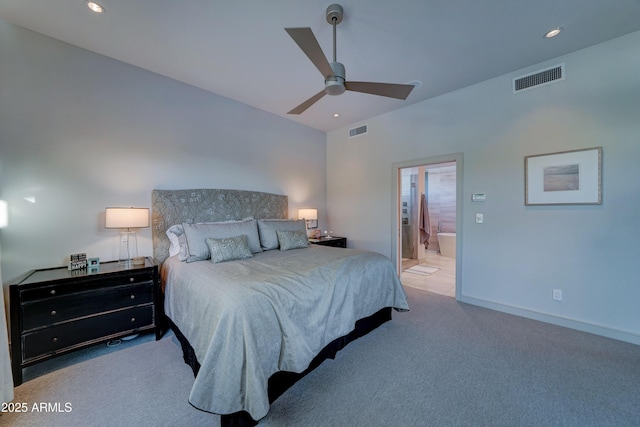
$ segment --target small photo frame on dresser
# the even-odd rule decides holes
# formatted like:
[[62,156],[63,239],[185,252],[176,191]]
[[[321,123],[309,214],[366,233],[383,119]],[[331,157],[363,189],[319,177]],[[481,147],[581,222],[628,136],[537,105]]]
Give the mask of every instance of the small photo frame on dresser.
[[74,271],[79,270],[83,270],[87,268],[87,260],[86,253],[79,253],[75,254],[71,254],[69,258],[70,260],[68,267],[69,270]]
[[87,261],[87,269],[89,273],[94,273],[99,271],[100,262],[100,258],[89,258]]

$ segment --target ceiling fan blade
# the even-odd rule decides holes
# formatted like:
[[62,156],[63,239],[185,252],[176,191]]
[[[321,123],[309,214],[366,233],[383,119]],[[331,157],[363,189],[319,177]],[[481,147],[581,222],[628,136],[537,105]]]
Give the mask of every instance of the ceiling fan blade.
[[330,65],[310,27],[304,27],[302,28],[285,28],[285,30],[298,45],[316,67],[322,74],[325,79],[330,76],[335,75]]
[[406,84],[392,84],[386,83],[364,82],[355,82],[351,81],[349,82],[345,82],[345,86],[346,90],[354,91],[399,99],[406,99],[414,87],[414,85]]
[[293,109],[286,114],[300,114],[303,112],[319,100],[326,94],[324,90],[322,90],[322,91],[316,94]]

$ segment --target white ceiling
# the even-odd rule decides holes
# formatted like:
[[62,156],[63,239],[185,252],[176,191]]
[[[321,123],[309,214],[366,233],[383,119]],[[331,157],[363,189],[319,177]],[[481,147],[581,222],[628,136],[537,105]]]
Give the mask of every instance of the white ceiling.
[[[323,77],[285,31],[284,27],[311,27],[327,57],[332,60],[332,27],[326,22],[325,11],[331,0],[100,0],[107,13],[95,16],[80,0],[2,0],[0,4],[0,18],[11,23],[195,86],[324,131],[331,130],[617,37],[640,30],[640,0],[393,0],[343,0],[344,19],[337,29],[337,60],[345,65],[348,80],[406,83],[417,80],[423,82],[405,101],[352,92],[325,97],[299,116],[287,115],[287,111],[323,89]],[[542,36],[548,30],[558,26],[565,29],[558,37],[548,40]],[[335,111],[341,113],[341,118],[331,117]]]

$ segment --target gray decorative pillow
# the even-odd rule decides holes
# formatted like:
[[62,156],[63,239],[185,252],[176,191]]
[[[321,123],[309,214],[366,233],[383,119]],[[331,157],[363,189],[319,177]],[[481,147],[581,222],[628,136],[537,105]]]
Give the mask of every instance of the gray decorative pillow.
[[281,251],[285,251],[293,249],[304,248],[308,247],[309,243],[306,231],[289,231],[277,230],[276,233],[277,234],[280,248]]
[[272,219],[259,219],[258,224],[259,234],[261,246],[263,250],[277,249],[279,245],[278,238],[276,232],[277,230],[286,231],[303,231],[306,235],[306,225],[304,220],[294,220]]
[[186,237],[189,256],[186,261],[190,262],[209,259],[210,255],[209,248],[204,240],[208,238],[219,239],[246,235],[247,239],[248,245],[252,253],[262,252],[258,233],[256,220],[247,220],[249,221],[208,223],[193,224],[185,223],[182,224]]
[[[170,241],[169,256],[173,256],[178,255],[178,259],[181,261],[186,261],[189,256],[188,246],[184,229],[182,224],[176,224],[167,229],[166,233]],[[253,215],[239,220],[231,220],[210,222],[198,223],[199,224],[230,223],[254,220]]]
[[211,260],[213,263],[217,263],[234,260],[240,260],[254,257],[248,245],[247,236],[245,235],[219,239],[207,238],[205,241],[211,254]]

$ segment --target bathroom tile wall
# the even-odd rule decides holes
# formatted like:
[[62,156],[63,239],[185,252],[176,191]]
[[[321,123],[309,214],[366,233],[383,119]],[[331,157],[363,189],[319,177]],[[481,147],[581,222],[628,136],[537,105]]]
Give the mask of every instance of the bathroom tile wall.
[[439,251],[439,246],[437,240],[438,221],[440,224],[440,232],[456,233],[456,170],[455,165],[435,168],[428,168],[428,204],[431,232],[431,236],[428,250],[433,251]]

